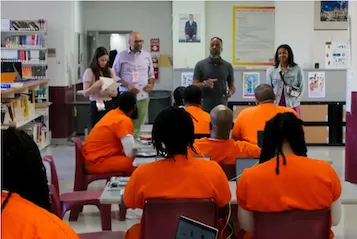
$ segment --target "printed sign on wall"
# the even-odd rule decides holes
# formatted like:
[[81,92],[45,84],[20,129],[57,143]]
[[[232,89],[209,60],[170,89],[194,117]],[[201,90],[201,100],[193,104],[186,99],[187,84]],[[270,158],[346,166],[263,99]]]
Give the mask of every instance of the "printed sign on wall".
[[151,38],[150,41],[150,46],[151,52],[160,52],[160,39],[158,38]]

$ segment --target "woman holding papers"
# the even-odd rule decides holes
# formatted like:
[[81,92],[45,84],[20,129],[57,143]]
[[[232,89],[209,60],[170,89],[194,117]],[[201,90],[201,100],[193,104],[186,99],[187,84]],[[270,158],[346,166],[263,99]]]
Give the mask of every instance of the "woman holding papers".
[[304,91],[304,75],[303,71],[294,61],[294,56],[292,50],[289,45],[282,45],[278,47],[275,56],[275,66],[267,71],[267,84],[272,85],[276,98],[274,103],[278,105],[287,107],[292,108],[300,115],[300,100],[302,95]]
[[114,82],[115,74],[113,70],[109,67],[109,55],[107,50],[103,47],[97,48],[91,61],[89,66],[84,73],[83,78],[83,92],[84,96],[88,96],[91,102],[90,109],[90,122],[92,128],[108,111],[112,109],[112,97],[116,97],[118,93]]

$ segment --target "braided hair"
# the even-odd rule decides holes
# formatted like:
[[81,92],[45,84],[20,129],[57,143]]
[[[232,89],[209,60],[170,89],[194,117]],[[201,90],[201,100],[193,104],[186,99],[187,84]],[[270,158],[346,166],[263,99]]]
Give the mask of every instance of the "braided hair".
[[188,155],[188,146],[196,153],[196,152],[193,146],[194,140],[194,126],[190,114],[185,111],[184,109],[170,106],[159,113],[155,120],[152,131],[152,136],[153,144],[157,151],[157,154],[163,157],[168,158],[172,158],[174,161],[174,155],[178,154],[183,155]]
[[3,147],[1,148],[3,173],[2,185],[2,189],[8,190],[10,192],[18,193],[20,196],[45,209],[51,211],[50,197],[46,172],[39,149],[36,144],[28,134],[23,131],[12,128],[2,130]]
[[295,155],[302,156],[307,156],[307,150],[303,128],[303,121],[297,118],[293,113],[289,112],[287,113],[280,113],[267,122],[264,130],[263,145],[261,152],[260,159],[260,163],[263,163],[275,157],[276,156],[277,165],[276,166],[276,174],[280,174],[279,165],[279,156],[281,155],[283,159],[283,165],[286,165],[286,160],[285,156],[282,152],[282,146],[285,140],[289,144]]

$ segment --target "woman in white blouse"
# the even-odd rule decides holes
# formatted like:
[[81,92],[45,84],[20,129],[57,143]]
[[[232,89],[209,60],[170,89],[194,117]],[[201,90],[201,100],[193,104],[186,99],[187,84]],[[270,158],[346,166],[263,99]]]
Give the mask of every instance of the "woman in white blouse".
[[91,61],[89,66],[84,73],[83,78],[83,91],[84,96],[88,96],[91,102],[90,109],[90,123],[92,128],[107,112],[113,108],[112,97],[116,97],[118,94],[118,90],[102,90],[103,83],[100,79],[101,76],[115,79],[115,74],[113,70],[109,67],[109,55],[107,50],[103,47],[97,48]]
[[267,75],[267,83],[273,87],[276,97],[275,104],[292,108],[300,115],[300,103],[301,97],[304,91],[305,84],[303,71],[294,61],[294,56],[292,50],[289,45],[282,45],[278,47],[275,56],[275,67],[268,70]]

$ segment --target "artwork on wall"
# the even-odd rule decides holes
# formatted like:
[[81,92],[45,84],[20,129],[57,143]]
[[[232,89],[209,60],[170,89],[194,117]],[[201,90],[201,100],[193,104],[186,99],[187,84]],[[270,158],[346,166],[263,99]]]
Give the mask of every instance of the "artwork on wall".
[[191,13],[187,14],[180,14],[179,17],[179,26],[178,31],[179,31],[178,35],[179,37],[178,41],[181,43],[200,43],[201,41],[200,30],[201,24],[200,19],[200,15],[198,14],[194,14]]
[[308,92],[309,98],[325,98],[326,96],[325,90],[326,86],[325,76],[325,72],[309,72],[308,75]]
[[260,73],[258,72],[243,72],[243,98],[255,98],[255,91],[256,87],[260,84]]
[[315,1],[314,12],[314,30],[347,30],[348,26],[348,1]]
[[188,86],[192,85],[193,81],[193,72],[182,72],[181,75],[181,86],[187,87]]

